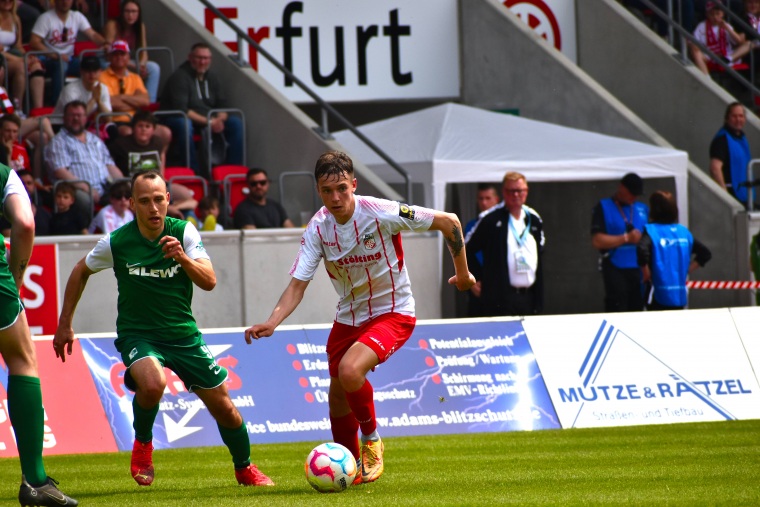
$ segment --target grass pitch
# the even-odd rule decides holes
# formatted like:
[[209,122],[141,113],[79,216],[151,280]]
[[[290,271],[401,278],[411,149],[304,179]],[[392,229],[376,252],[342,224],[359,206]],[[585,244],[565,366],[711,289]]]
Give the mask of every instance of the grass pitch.
[[[352,487],[340,494],[320,494],[310,488],[304,477],[303,460],[317,442],[253,445],[253,461],[278,484],[270,488],[243,488],[235,483],[228,451],[221,447],[158,451],[154,455],[156,479],[151,487],[138,487],[129,474],[129,453],[61,456],[46,457],[47,472],[60,481],[62,489],[79,500],[81,506],[238,506],[242,505],[283,506],[392,506],[591,505],[714,506],[760,505],[760,420],[730,422],[551,431],[470,434],[386,439],[386,473],[377,483]],[[17,459],[0,460],[0,505],[18,505],[19,467]]]

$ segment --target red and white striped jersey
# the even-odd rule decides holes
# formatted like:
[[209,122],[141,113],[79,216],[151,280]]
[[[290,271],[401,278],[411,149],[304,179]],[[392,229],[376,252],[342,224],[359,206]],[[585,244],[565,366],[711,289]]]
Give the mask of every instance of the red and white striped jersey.
[[404,230],[427,231],[433,222],[434,210],[371,197],[355,195],[355,209],[352,217],[345,225],[338,224],[332,214],[324,207],[317,212],[308,224],[302,237],[300,250],[290,271],[290,275],[299,280],[308,281],[312,279],[322,258],[328,274],[340,298],[335,320],[346,325],[357,326],[374,317],[391,312],[414,316],[414,301],[405,264],[400,232]]

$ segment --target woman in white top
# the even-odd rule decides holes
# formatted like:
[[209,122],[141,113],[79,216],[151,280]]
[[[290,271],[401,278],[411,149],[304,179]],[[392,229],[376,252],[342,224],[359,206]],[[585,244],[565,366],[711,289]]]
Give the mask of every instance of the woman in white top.
[[[17,6],[17,0],[0,0],[0,46],[5,57],[12,100],[17,108],[21,106],[26,88],[26,76],[24,72],[24,50],[22,46],[21,35],[22,31],[21,22],[16,12]],[[32,108],[42,106],[44,97],[44,73],[40,61],[32,55],[28,60],[28,69],[30,81],[31,104]]]

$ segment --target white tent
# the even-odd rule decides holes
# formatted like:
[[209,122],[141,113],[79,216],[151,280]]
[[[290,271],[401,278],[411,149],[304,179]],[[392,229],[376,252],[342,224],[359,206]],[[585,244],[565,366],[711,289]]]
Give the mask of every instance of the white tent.
[[[685,152],[518,117],[451,103],[364,125],[358,129],[410,173],[413,183],[423,183],[425,190],[425,206],[444,210],[446,183],[500,182],[506,171],[513,170],[525,174],[529,182],[619,180],[625,173],[634,172],[643,178],[674,177],[681,220],[687,218],[687,156]],[[402,183],[403,178],[352,133],[346,130],[334,133],[335,137],[351,155],[368,166],[389,183]]]

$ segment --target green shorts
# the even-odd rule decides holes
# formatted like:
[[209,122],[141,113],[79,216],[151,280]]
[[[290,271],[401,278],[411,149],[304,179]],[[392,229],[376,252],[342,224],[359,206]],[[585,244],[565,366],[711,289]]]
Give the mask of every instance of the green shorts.
[[155,342],[138,337],[119,337],[115,344],[117,349],[121,354],[123,362],[127,368],[125,375],[125,385],[135,391],[135,384],[129,373],[129,368],[138,361],[150,357],[155,357],[161,365],[170,369],[182,380],[187,390],[191,392],[197,389],[210,389],[220,386],[227,378],[228,374],[227,369],[217,363],[204,341],[200,332],[187,338],[165,342]]
[[0,330],[6,329],[12,326],[17,320],[20,314],[24,309],[23,305],[20,299],[18,291],[16,287],[15,282],[9,272],[0,273]]

